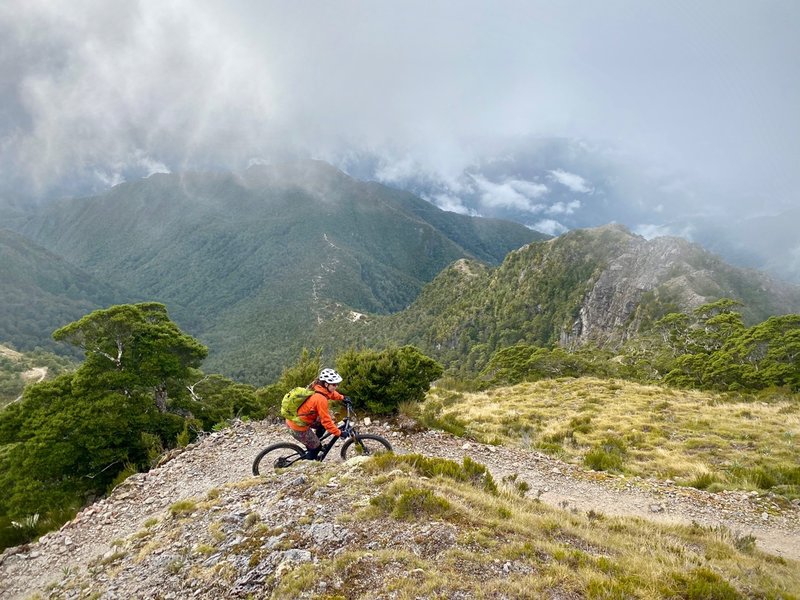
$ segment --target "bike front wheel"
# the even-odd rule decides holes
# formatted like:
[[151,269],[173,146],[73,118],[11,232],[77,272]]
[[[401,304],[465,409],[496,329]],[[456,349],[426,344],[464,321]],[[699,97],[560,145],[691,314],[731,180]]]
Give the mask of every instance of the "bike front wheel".
[[345,442],[341,450],[341,455],[342,459],[347,460],[355,456],[369,456],[392,451],[392,446],[387,440],[380,436],[369,434],[364,434],[352,437]]
[[305,455],[305,450],[296,444],[283,442],[271,445],[260,452],[256,457],[253,463],[252,469],[253,475],[259,475],[261,470],[269,469],[271,467],[276,470],[286,468],[298,461]]

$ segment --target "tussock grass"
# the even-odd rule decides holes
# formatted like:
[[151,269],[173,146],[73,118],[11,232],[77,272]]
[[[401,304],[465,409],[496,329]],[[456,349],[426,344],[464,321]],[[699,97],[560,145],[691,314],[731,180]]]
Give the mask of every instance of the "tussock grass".
[[187,499],[176,502],[172,505],[169,510],[172,516],[184,516],[190,514],[196,510],[199,504],[193,500]]
[[631,475],[675,480],[680,483],[714,491],[721,489],[770,490],[790,498],[800,497],[800,396],[782,393],[772,395],[742,396],[669,388],[623,381],[585,378],[548,380],[471,393],[434,389],[419,410],[428,423],[454,422],[462,435],[489,443],[499,443],[540,450],[573,463],[586,465],[590,469],[622,472]]
[[393,469],[399,469],[413,472],[424,477],[441,477],[461,482],[469,482],[480,487],[490,493],[497,493],[497,486],[491,474],[485,466],[465,456],[461,465],[450,460],[416,454],[397,455],[392,453],[386,453],[374,457],[363,467],[369,472],[389,471]]
[[468,477],[446,476],[463,467],[454,462],[436,458],[436,476],[423,475],[427,467],[413,457],[406,463],[381,456],[361,465],[375,494],[371,503],[348,518],[347,527],[371,531],[372,549],[359,544],[333,556],[319,555],[313,564],[302,565],[283,576],[271,597],[297,597],[325,581],[327,597],[392,597],[400,599],[465,597],[474,598],[720,598],[795,598],[800,586],[800,565],[763,554],[755,549],[751,539],[738,538],[725,529],[655,524],[642,519],[566,512],[520,496],[512,490],[489,492]]

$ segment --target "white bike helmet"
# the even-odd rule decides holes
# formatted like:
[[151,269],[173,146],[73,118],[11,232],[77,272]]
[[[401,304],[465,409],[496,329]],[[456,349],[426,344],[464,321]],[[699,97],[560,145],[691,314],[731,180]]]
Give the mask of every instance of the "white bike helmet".
[[333,369],[325,368],[321,370],[318,378],[320,381],[325,382],[331,384],[338,384],[343,380],[341,376]]

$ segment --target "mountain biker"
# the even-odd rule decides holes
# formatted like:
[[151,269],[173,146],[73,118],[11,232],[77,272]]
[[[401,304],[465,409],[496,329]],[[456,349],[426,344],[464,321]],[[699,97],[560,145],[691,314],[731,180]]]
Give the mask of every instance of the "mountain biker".
[[321,448],[320,437],[326,429],[331,435],[346,437],[330,416],[329,409],[329,401],[345,402],[345,397],[336,390],[343,378],[332,368],[323,368],[316,379],[308,387],[315,391],[301,406],[297,412],[297,416],[307,424],[301,427],[287,418],[286,424],[290,429],[291,435],[306,446],[307,450],[303,458],[310,460],[316,460]]

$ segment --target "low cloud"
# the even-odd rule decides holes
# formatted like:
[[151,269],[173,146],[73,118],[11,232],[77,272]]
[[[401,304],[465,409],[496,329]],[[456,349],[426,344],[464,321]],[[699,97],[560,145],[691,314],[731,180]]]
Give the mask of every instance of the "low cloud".
[[575,174],[559,169],[549,171],[550,175],[552,179],[576,193],[591,193],[593,189],[584,178],[579,175]]
[[[362,168],[400,186],[410,177],[436,179],[434,188],[481,213],[481,199],[513,211],[545,215],[549,197],[564,203],[550,209],[569,211],[570,196],[594,195],[585,212],[615,218],[597,199],[603,190],[616,187],[606,205],[637,197],[637,221],[656,222],[649,205],[662,203],[667,214],[703,206],[706,214],[726,213],[735,202],[741,212],[778,210],[795,205],[800,182],[800,118],[800,79],[796,65],[785,57],[800,54],[800,39],[796,34],[800,2],[738,3],[730,10],[719,10],[719,3],[655,3],[645,11],[633,0],[608,3],[499,0],[490,7],[475,0],[394,3],[306,2],[95,0],[5,0],[0,3],[0,197],[73,195],[163,170],[244,169],[251,161],[272,162],[286,157],[319,158],[346,169],[348,150],[394,159]],[[527,167],[503,170],[503,157],[511,146],[496,141],[535,139],[582,140],[583,149],[618,148],[617,162],[659,165],[669,172],[685,172],[685,186],[631,186],[609,177],[612,161],[601,160],[586,168],[574,151],[536,153],[536,178]],[[471,191],[476,184],[461,175],[477,164],[495,188]]]
[[546,212],[547,214],[556,215],[573,215],[582,205],[579,200],[574,200],[567,203],[561,202],[557,202],[547,207]]
[[547,186],[539,183],[521,180],[510,180],[505,183],[525,196],[533,199],[545,196],[549,190]]
[[639,224],[632,228],[632,231],[648,240],[659,237],[681,237],[691,241],[692,239],[693,228],[689,225],[677,227],[669,225],[647,224]]
[[567,227],[557,221],[550,219],[545,219],[537,222],[531,226],[532,229],[549,235],[556,236],[560,235],[568,231]]
[[80,0],[66,4],[9,0],[0,11],[0,35],[4,56],[0,63],[0,79],[4,84],[0,96],[0,179],[6,185],[13,182],[36,196],[77,185],[101,189],[131,177],[140,177],[170,170],[236,164],[244,166],[248,157],[259,153],[260,139],[266,139],[268,118],[271,114],[270,87],[254,55],[199,8],[184,0],[167,3],[136,2],[108,3]]
[[438,194],[431,197],[425,196],[424,198],[438,207],[443,210],[450,212],[472,216],[479,216],[476,211],[465,206],[461,198],[446,194]]
[[547,207],[536,200],[547,192],[546,186],[532,182],[517,180],[511,180],[501,183],[495,183],[482,176],[474,175],[472,177],[479,191],[481,205],[492,208],[509,208],[534,213],[542,212]]

